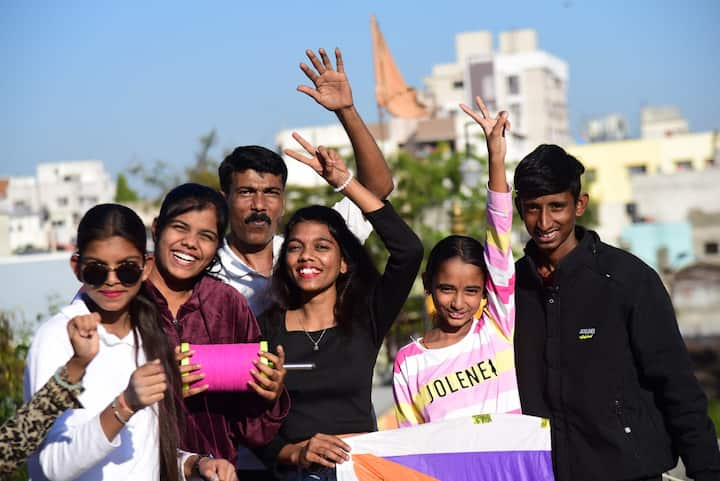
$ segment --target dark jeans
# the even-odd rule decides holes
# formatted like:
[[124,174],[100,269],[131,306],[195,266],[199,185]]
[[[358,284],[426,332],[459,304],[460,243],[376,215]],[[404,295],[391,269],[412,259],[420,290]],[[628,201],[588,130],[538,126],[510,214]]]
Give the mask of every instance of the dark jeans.
[[322,466],[318,466],[310,468],[310,469],[299,471],[297,481],[336,481],[336,471],[334,468],[330,468]]

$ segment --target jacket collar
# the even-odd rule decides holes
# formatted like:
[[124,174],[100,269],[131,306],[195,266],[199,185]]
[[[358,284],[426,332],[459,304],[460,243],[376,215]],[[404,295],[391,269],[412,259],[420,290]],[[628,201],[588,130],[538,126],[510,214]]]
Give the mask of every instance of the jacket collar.
[[[601,247],[600,239],[597,233],[576,224],[575,230],[575,234],[579,242],[577,246],[566,256],[562,259],[556,268],[555,275],[560,276],[566,275],[580,267],[585,266],[595,270],[597,264],[596,255]],[[537,265],[535,260],[539,254],[538,248],[532,239],[526,245],[524,251],[528,260],[529,265],[533,272],[537,275]]]

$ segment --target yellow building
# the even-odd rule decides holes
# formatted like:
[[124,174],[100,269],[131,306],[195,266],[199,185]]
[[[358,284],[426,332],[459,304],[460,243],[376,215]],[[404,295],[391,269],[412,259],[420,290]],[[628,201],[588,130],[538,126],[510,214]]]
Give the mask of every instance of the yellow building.
[[720,151],[720,136],[715,132],[696,133],[678,134],[669,137],[646,139],[634,139],[567,146],[567,151],[576,157],[584,164],[586,171],[583,180],[583,186],[589,185],[590,196],[599,204],[599,223],[597,229],[603,239],[612,243],[617,243],[623,227],[632,221],[629,213],[633,200],[631,177],[638,175],[653,175],[659,173],[669,173],[692,170],[699,171],[715,165],[716,152]]

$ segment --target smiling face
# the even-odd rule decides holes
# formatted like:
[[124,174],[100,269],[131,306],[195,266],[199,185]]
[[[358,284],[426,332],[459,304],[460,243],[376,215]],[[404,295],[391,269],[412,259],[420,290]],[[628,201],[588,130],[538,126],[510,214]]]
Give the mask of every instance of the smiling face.
[[587,206],[588,198],[587,194],[581,194],[576,201],[570,191],[520,200],[520,207],[524,224],[528,233],[531,237],[542,254],[548,258],[555,265],[579,243],[574,233],[576,218],[583,214]]
[[335,284],[339,275],[347,272],[347,266],[342,257],[339,245],[330,232],[326,224],[312,221],[306,221],[297,223],[290,233],[286,241],[286,266],[289,276],[301,291],[305,294],[313,294],[335,288]]
[[457,332],[470,327],[474,315],[480,306],[484,297],[484,285],[485,277],[483,271],[479,266],[465,262],[459,257],[452,257],[439,264],[433,279],[428,279],[426,274],[422,274],[426,290],[430,292],[436,309],[436,327],[449,332]]
[[[73,256],[71,263],[72,267],[78,278],[84,285],[84,292],[88,295],[101,311],[109,312],[122,315],[126,313],[131,300],[136,296],[141,286],[141,282],[147,279],[152,268],[152,260],[146,261],[142,253],[130,242],[121,236],[114,236],[106,239],[90,241],[85,247],[80,256]],[[135,283],[127,284],[120,281],[115,271],[118,267],[131,263],[142,267],[142,273]],[[104,282],[99,285],[90,284],[83,279],[83,270],[89,266],[93,268],[104,267],[110,270]]]
[[277,231],[283,213],[284,203],[284,190],[281,176],[269,173],[260,173],[251,169],[233,173],[229,191],[226,195],[230,214],[230,224],[232,235],[232,242],[242,250],[256,251],[265,248],[272,248],[272,240]]
[[156,233],[156,245],[155,249],[158,271],[170,282],[174,282],[191,280],[203,273],[213,259],[218,248],[220,237],[217,231],[217,219],[214,206],[199,210],[191,210],[175,217],[170,220],[161,232]]

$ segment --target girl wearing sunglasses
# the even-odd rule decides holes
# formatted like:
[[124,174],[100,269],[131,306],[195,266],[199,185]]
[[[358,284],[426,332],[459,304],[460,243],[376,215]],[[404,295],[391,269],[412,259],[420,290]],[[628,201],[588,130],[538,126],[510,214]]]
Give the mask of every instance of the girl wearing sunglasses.
[[[244,296],[232,287],[209,275],[218,263],[217,251],[227,227],[228,219],[227,203],[217,191],[199,184],[189,183],[177,187],[168,193],[153,224],[153,238],[155,242],[155,267],[146,283],[151,299],[157,307],[167,336],[175,347],[185,342],[192,344],[225,344],[255,342],[260,339],[260,330]],[[235,461],[238,445],[259,446],[271,440],[289,410],[289,398],[283,384],[284,374],[282,349],[277,355],[266,353],[261,354],[275,365],[273,369],[257,361],[250,392],[215,393],[201,382],[184,392],[188,430],[183,440],[183,447],[196,452],[208,453]],[[181,367],[184,384],[202,381],[202,374],[196,373],[202,367],[196,364]]]
[[124,480],[129,479],[162,480],[179,480],[194,473],[210,479],[236,480],[233,467],[228,461],[205,458],[178,451],[180,429],[178,425],[179,374],[173,351],[160,325],[156,308],[148,299],[142,283],[152,272],[153,258],[146,255],[146,233],[143,223],[131,209],[115,204],[101,204],[89,210],[79,224],[77,236],[77,253],[71,257],[71,267],[84,287],[73,303],[41,326],[35,336],[28,354],[26,377],[26,394],[31,395],[49,379],[63,360],[73,355],[72,346],[64,332],[69,321],[87,316],[101,317],[96,333],[99,339],[99,351],[86,369],[79,398],[82,408],[68,410],[58,418],[37,453],[28,463],[32,479]]

